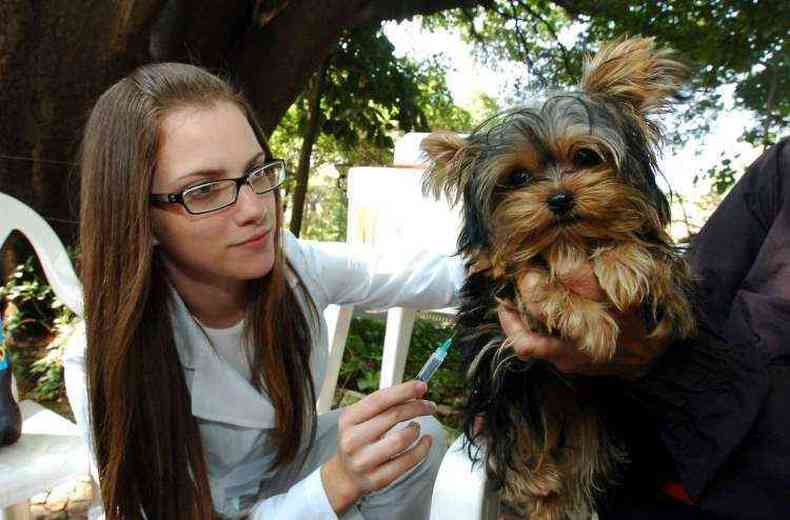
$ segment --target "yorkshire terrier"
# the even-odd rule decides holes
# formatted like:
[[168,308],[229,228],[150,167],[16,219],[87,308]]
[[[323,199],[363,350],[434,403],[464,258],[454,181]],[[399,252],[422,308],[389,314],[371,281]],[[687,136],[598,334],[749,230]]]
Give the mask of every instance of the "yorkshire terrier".
[[[668,198],[657,186],[657,155],[663,137],[655,116],[669,110],[689,72],[670,50],[655,48],[653,39],[637,38],[611,42],[585,62],[582,79],[577,89],[552,95],[537,106],[512,109],[495,116],[465,137],[445,131],[429,135],[421,145],[430,162],[424,181],[425,190],[463,204],[463,224],[458,241],[459,251],[467,257],[469,270],[456,323],[456,343],[462,347],[471,390],[465,409],[465,432],[472,446],[486,444],[486,471],[503,489],[505,500],[532,520],[556,520],[593,513],[597,499],[614,485],[628,457],[623,441],[607,425],[605,400],[597,389],[596,378],[563,374],[546,361],[520,361],[503,335],[495,309],[502,301],[517,309],[530,329],[576,341],[595,367],[613,362],[620,332],[616,314],[637,311],[644,317],[648,340],[635,356],[651,360],[653,345],[688,337],[696,330],[690,298],[692,282],[688,266],[667,231],[671,213]],[[588,265],[606,295],[603,301],[587,299],[561,284],[564,276]],[[532,316],[526,305],[539,306],[542,312]]]

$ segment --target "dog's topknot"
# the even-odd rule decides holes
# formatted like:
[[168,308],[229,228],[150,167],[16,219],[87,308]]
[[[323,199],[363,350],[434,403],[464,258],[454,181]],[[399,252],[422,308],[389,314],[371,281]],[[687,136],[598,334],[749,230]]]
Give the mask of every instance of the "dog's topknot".
[[632,106],[639,114],[644,115],[664,112],[669,106],[689,77],[690,71],[689,67],[678,60],[674,51],[666,48],[656,49],[654,38],[633,38],[614,41],[604,45],[595,55],[585,60],[583,75],[579,87],[591,96],[602,95]]

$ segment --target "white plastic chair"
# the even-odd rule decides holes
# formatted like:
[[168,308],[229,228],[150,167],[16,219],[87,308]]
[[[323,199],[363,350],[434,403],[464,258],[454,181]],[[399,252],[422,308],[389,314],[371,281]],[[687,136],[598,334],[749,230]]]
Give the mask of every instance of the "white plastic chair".
[[[393,167],[353,167],[348,174],[348,243],[353,244],[364,244],[381,250],[387,248],[397,251],[406,244],[418,250],[432,250],[449,254],[454,252],[458,226],[460,221],[458,211],[450,210],[446,202],[438,202],[422,195],[421,182],[423,167],[419,146],[426,133],[408,133],[396,142]],[[402,382],[412,333],[418,310],[400,307],[387,310],[386,327],[379,388],[385,388]],[[318,411],[322,414],[331,408],[353,307],[336,308],[330,307],[325,313],[329,330],[330,345],[329,360],[324,384],[319,394]]]
[[[430,520],[497,520],[500,502],[498,493],[492,490],[484,469],[483,462],[473,464],[464,445],[464,437],[462,434],[453,442],[443,459],[434,486],[432,497]],[[483,457],[484,451],[478,454]]]
[[[82,316],[83,309],[82,292],[82,287],[74,271],[71,261],[65,248],[55,232],[43,218],[31,208],[15,198],[0,192],[0,211],[4,216],[0,221],[0,248],[4,244],[12,232],[16,230],[22,233],[32,245],[41,264],[48,282],[59,299],[77,315]],[[18,398],[16,385],[13,385],[14,398]]]
[[[387,310],[387,317],[382,358],[381,374],[379,388],[386,388],[402,381],[409,349],[409,344],[417,313],[414,309],[398,307]],[[324,316],[327,322],[329,342],[329,355],[325,380],[319,395],[317,410],[320,414],[330,410],[336,387],[350,323],[353,312],[353,306],[343,306],[331,305],[324,312]]]
[[[423,197],[420,188],[422,169],[419,146],[426,134],[410,133],[396,142],[394,168],[352,168],[349,174],[349,206],[348,221],[349,243],[371,243],[376,247],[387,245],[386,241],[407,242],[416,247],[423,247],[446,252],[454,251],[459,221],[458,213],[448,210],[446,203],[437,203]],[[443,459],[433,491],[430,520],[496,520],[499,508],[498,494],[491,492],[482,464],[474,465],[463,448],[463,438],[459,437],[452,445]],[[417,314],[425,310],[394,308],[388,310],[381,372],[380,389],[402,382],[412,332]],[[344,350],[353,308],[332,306],[324,312],[329,329],[330,349],[326,377],[318,401],[318,413],[328,411],[331,406]],[[442,313],[447,314],[446,310],[429,310],[431,314]]]
[[[78,476],[89,474],[88,452],[82,441],[75,424],[31,401],[26,400],[19,403],[23,416],[22,436],[17,443],[0,449],[0,520],[21,520],[30,518],[28,498],[37,493],[51,488]],[[77,315],[82,315],[82,289],[66,250],[62,243],[50,226],[33,210],[13,197],[0,193],[0,248],[14,229],[21,232],[33,246],[53,291]],[[12,382],[15,399],[17,396],[16,385]]]
[[82,287],[74,271],[72,263],[64,246],[54,231],[38,213],[20,201],[8,195],[0,193],[0,212],[4,215],[0,222],[0,247],[4,244],[11,232],[17,230],[27,237],[34,249],[42,266],[46,277],[56,295],[77,315],[82,316],[83,307],[82,296]]

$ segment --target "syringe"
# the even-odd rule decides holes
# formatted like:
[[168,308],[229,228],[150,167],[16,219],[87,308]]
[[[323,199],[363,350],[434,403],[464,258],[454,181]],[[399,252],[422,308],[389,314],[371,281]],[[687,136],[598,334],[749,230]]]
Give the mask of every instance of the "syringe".
[[452,343],[452,338],[448,338],[433,352],[421,369],[416,377],[417,380],[427,383],[431,378],[435,372],[442,364]]

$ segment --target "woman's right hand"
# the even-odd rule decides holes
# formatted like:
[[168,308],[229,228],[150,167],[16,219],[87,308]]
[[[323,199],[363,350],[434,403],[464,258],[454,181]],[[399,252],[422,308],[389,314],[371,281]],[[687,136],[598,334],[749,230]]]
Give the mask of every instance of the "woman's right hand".
[[336,454],[321,468],[322,481],[328,498],[335,512],[340,515],[362,496],[385,487],[423,460],[428,453],[432,442],[431,435],[424,435],[415,446],[410,447],[419,437],[419,425],[415,422],[403,429],[387,434],[397,423],[421,416],[432,415],[436,408],[432,402],[421,400],[427,390],[427,384],[417,381],[411,381],[374,392],[345,410],[340,417]]

